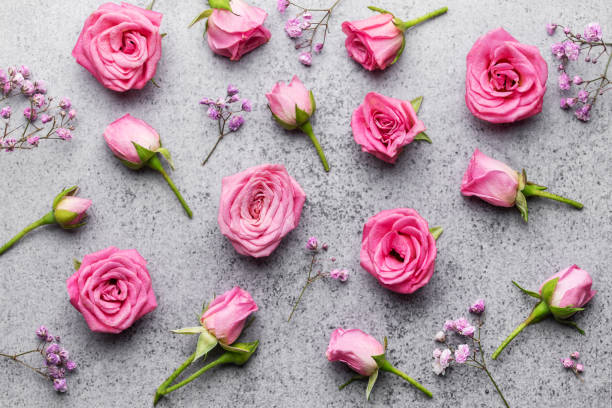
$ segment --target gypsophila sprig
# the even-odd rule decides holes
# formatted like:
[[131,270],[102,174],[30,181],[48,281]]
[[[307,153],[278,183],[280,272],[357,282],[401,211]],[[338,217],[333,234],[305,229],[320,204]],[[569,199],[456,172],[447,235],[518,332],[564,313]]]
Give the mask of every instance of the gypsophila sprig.
[[[39,341],[35,349],[15,354],[10,354],[0,353],[0,357],[4,357],[14,361],[42,376],[49,380],[56,391],[63,393],[67,391],[67,384],[66,375],[74,371],[77,366],[76,362],[70,358],[70,352],[60,345],[60,336],[53,336],[45,326],[40,326],[35,332],[36,336]],[[24,361],[21,357],[33,353],[39,354],[42,359],[39,368]]]
[[[72,139],[72,133],[75,129],[76,110],[72,106],[70,99],[65,97],[57,101],[52,97],[47,96],[47,87],[44,81],[34,79],[29,68],[23,65],[19,67],[11,66],[5,71],[0,68],[0,86],[2,90],[0,96],[0,101],[3,105],[0,109],[0,122],[4,122],[0,134],[0,150],[11,152],[17,150],[28,150],[37,147],[42,140],[61,140],[66,141]],[[26,98],[25,108],[21,108],[23,104],[17,97]]]
[[[448,320],[444,323],[443,330],[438,332],[434,338],[435,341],[445,345],[444,349],[435,348],[432,356],[434,360],[432,364],[434,372],[438,375],[445,375],[447,369],[453,365],[465,365],[477,368],[485,372],[492,383],[504,404],[508,408],[510,407],[502,393],[497,383],[493,378],[486,364],[481,339],[481,328],[484,323],[483,316],[485,309],[485,301],[479,298],[469,309],[470,312],[477,316],[477,322],[473,326],[468,319],[464,317],[454,320]],[[457,340],[456,345],[450,342],[451,338]]]
[[[295,40],[295,49],[300,51],[298,58],[299,62],[306,66],[312,65],[312,58],[313,54],[320,54],[323,49],[329,29],[329,21],[335,7],[339,4],[341,0],[336,0],[328,9],[303,7],[289,0],[278,0],[277,8],[280,13],[284,13],[288,7],[292,6],[298,9],[298,13],[294,17],[287,20],[284,28],[286,33],[291,39]],[[314,19],[313,13],[315,13],[320,19]]]
[[582,381],[584,381],[581,376],[584,371],[584,365],[578,361],[580,357],[580,353],[576,351],[570,354],[570,356],[565,358],[561,358],[560,361],[562,365],[565,369],[571,370],[576,376],[578,378]]
[[[574,114],[579,120],[586,122],[590,120],[592,108],[599,97],[612,88],[611,78],[608,73],[612,59],[612,43],[604,41],[600,24],[595,22],[587,25],[583,33],[575,33],[568,27],[553,23],[547,24],[546,29],[549,35],[554,35],[558,28],[562,31],[566,39],[562,42],[552,44],[551,51],[560,62],[558,69],[559,73],[558,84],[561,91],[572,91],[573,96],[560,98],[560,107],[567,110],[574,109]],[[591,79],[585,80],[579,75],[571,76],[568,72],[569,61],[577,61],[584,50],[586,50],[585,62],[596,64],[604,56],[605,66],[602,74]],[[573,91],[571,85],[575,85]]]
[[[308,286],[322,278],[329,278],[343,282],[347,282],[349,275],[349,271],[346,269],[341,269],[337,268],[327,272],[320,269],[315,273],[313,272],[318,268],[320,264],[316,257],[323,251],[326,252],[329,248],[328,244],[324,243],[320,245],[318,239],[313,236],[308,239],[304,249],[311,255],[311,261],[308,268],[308,275],[299,295],[298,295],[288,319],[290,321],[298,306]],[[330,259],[331,263],[336,261],[336,257],[331,257]]]
[[213,147],[202,163],[202,167],[206,164],[223,138],[229,134],[237,131],[241,128],[245,121],[241,113],[252,111],[252,103],[247,99],[242,99],[239,94],[239,89],[233,85],[228,85],[225,97],[215,99],[204,97],[199,103],[207,107],[207,115],[209,119],[217,122],[219,135],[217,140]]

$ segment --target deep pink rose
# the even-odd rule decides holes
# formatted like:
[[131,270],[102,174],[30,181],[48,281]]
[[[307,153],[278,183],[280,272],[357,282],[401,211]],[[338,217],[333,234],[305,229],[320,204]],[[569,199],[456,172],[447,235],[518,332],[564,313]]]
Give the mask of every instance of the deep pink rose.
[[476,149],[473,154],[468,167],[463,177],[461,185],[461,193],[465,196],[476,196],[489,203],[496,206],[509,207],[514,206],[515,201],[518,189],[519,177],[518,173],[505,164],[499,161],[489,157]]
[[467,56],[466,93],[465,97],[466,103],[472,114],[483,120],[494,123],[508,123],[524,119],[539,113],[542,109],[543,99],[546,89],[546,82],[548,73],[547,64],[541,55],[537,47],[520,43],[502,28],[498,28],[479,38],[475,43]]
[[305,112],[309,117],[314,113],[315,105],[311,92],[306,88],[295,74],[290,83],[286,84],[281,81],[276,83],[272,91],[266,94],[270,110],[277,120],[286,128],[295,128],[303,124],[297,123],[296,114],[296,107]]
[[151,151],[155,151],[161,147],[160,137],[156,130],[142,120],[127,114],[108,125],[104,133],[104,138],[108,146],[117,157],[128,164],[132,167],[140,167],[144,164],[140,158],[134,145],[135,143]]
[[207,23],[207,39],[211,50],[217,54],[227,57],[234,61],[239,60],[243,55],[268,42],[271,37],[270,31],[263,26],[267,13],[263,10],[257,7],[251,6],[241,0],[231,0],[230,4],[232,11],[221,9],[214,9]]
[[162,13],[144,9],[127,3],[119,5],[112,3],[103,3],[86,21],[72,53],[78,63],[88,70],[103,86],[115,91],[122,92],[132,89],[142,89],[155,75],[157,64],[161,56],[161,37],[159,30],[162,18]]
[[364,226],[360,256],[361,266],[377,279],[381,285],[395,292],[406,294],[411,293],[424,286],[428,283],[434,271],[434,265],[437,252],[436,241],[430,232],[428,224],[414,209],[406,208],[399,208],[383,211],[370,218]]
[[353,112],[351,123],[354,138],[357,143],[362,146],[362,150],[372,154],[380,159],[390,163],[394,163],[404,146],[412,142],[417,134],[426,130],[425,126],[422,121],[418,119],[415,111],[410,102],[384,96],[375,92],[371,92],[366,95],[363,103]]
[[345,363],[352,369],[362,375],[370,376],[378,369],[377,362],[371,357],[383,354],[385,349],[382,344],[370,335],[358,329],[343,330],[342,328],[338,328],[332,333],[326,354],[329,361],[340,361]]
[[549,305],[561,308],[569,307],[580,308],[587,304],[597,292],[592,290],[592,279],[588,272],[581,269],[577,265],[573,265],[548,278],[540,287],[539,292],[541,293],[543,286],[549,281],[558,278],[558,282]]
[[216,297],[210,304],[200,319],[202,325],[220,342],[226,345],[234,343],[241,333],[244,327],[246,320],[250,314],[258,310],[258,307],[248,292],[237,286],[220,296]]
[[155,295],[151,285],[151,279],[146,266],[146,262],[136,250],[120,250],[114,247],[108,248],[85,256],[80,267],[67,281],[67,288],[71,303],[83,316],[91,330],[97,332],[118,333],[128,328],[137,320],[157,307]]
[[366,69],[370,71],[377,69],[383,70],[393,63],[398,55],[401,51],[404,40],[404,32],[398,28],[393,22],[394,16],[388,13],[374,15],[364,20],[351,21],[346,21],[342,23],[342,30],[348,36],[344,43],[350,57],[360,64]]
[[253,167],[229,177],[223,178],[221,197],[218,216],[218,221],[222,234],[229,238],[232,244],[238,253],[255,257],[262,257],[270,255],[280,243],[281,239],[297,226],[300,218],[302,209],[306,196],[299,184],[290,176],[283,165],[264,164],[259,166]]

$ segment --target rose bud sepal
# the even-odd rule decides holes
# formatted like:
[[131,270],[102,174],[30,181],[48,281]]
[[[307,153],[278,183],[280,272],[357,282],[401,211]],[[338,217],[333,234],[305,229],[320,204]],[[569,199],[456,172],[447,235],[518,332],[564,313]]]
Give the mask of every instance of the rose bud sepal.
[[[411,104],[416,114],[418,114],[421,105],[423,100],[423,96],[420,96],[410,101]],[[413,140],[420,140],[425,141],[431,144],[432,144],[432,141],[425,132],[421,132],[416,135],[415,135]]]
[[192,361],[197,361],[200,357],[204,356],[218,344],[218,340],[203,326],[198,326],[194,327],[187,327],[170,331],[176,334],[197,334],[199,335],[195,353]]
[[77,197],[78,189],[77,185],[67,189],[66,189],[56,196],[53,202],[53,215],[56,223],[61,227],[65,229],[76,229],[86,224],[87,214],[86,212],[91,205],[91,200]]
[[[211,8],[203,11],[189,24],[188,28],[192,27],[193,25],[202,20],[209,17],[213,14],[214,9],[220,9],[227,10],[232,12],[231,6],[230,4],[230,0],[209,0],[208,3]],[[206,33],[208,27],[208,23],[207,21],[206,26],[204,33]]]

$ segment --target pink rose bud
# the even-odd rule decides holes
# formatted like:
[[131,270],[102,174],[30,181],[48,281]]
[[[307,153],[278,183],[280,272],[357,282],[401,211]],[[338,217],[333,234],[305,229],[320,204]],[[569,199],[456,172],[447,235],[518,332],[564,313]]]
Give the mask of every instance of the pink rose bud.
[[114,154],[129,167],[134,168],[141,168],[145,164],[139,156],[134,143],[139,145],[150,151],[155,151],[161,147],[160,136],[152,127],[142,120],[127,114],[108,125],[104,133],[104,137],[107,144]]
[[[294,129],[302,125],[309,120],[310,116],[314,113],[315,107],[314,99],[311,91],[307,90],[295,74],[288,85],[281,81],[276,84],[271,92],[266,94],[269,104],[270,109],[275,118],[280,124],[289,129]],[[296,109],[303,111],[306,115],[298,122]]]
[[93,202],[91,200],[69,195],[65,195],[58,203],[54,210],[54,214],[56,221],[62,228],[69,229],[75,228],[83,225],[84,220],[87,216],[86,212]]
[[505,207],[511,207],[514,205],[519,185],[519,174],[504,163],[489,157],[476,149],[470,161],[468,168],[463,177],[461,187],[461,193],[465,196],[476,196],[493,205]]
[[542,108],[548,74],[548,66],[536,46],[522,44],[501,27],[491,31],[478,39],[473,46],[467,56],[466,88],[465,99],[468,108],[477,118],[493,123],[508,123],[518,121],[540,113]]
[[142,89],[154,76],[162,51],[162,39],[159,29],[163,15],[158,12],[142,8],[126,3],[117,4],[108,2],[103,4],[87,18],[72,53],[77,62],[91,73],[104,87],[118,92],[122,92],[132,89]]
[[147,262],[135,249],[125,250],[120,250],[114,247],[105,249],[85,256],[79,268],[67,281],[67,288],[71,303],[83,316],[90,329],[95,332],[118,333],[130,327],[137,320],[157,307],[156,297],[152,287],[151,277],[146,267]]
[[214,299],[200,318],[201,324],[220,342],[226,345],[230,345],[235,342],[240,335],[244,327],[246,320],[250,314],[258,310],[258,307],[248,292],[237,286]]
[[550,305],[561,308],[569,307],[574,308],[580,308],[587,304],[597,292],[592,290],[591,291],[592,279],[588,272],[581,269],[577,265],[573,265],[553,275],[544,282],[540,288],[540,293],[544,285],[555,278],[559,279],[550,301]]
[[372,356],[380,355],[384,353],[384,348],[382,344],[370,335],[358,329],[343,330],[342,328],[338,328],[332,334],[326,353],[326,355],[329,361],[340,361],[345,363],[352,369],[361,375],[370,376],[379,368]]
[[243,55],[268,42],[271,37],[270,31],[263,26],[267,13],[260,8],[248,4],[241,0],[231,0],[230,4],[232,11],[214,8],[207,22],[207,39],[209,46],[214,53],[227,57],[234,61],[240,60]]

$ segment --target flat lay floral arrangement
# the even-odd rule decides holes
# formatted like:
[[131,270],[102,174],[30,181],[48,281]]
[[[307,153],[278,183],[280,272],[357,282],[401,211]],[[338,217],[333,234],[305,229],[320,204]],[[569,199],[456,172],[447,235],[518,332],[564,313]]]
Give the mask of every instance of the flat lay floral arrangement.
[[[91,165],[126,181],[116,184],[122,189],[151,173],[143,198],[161,210],[141,226],[155,232],[159,217],[168,217],[177,231],[205,216],[194,197],[218,190],[209,239],[225,243],[235,260],[212,254],[219,269],[205,272],[206,279],[219,275],[214,293],[202,293],[199,299],[174,299],[159,295],[167,289],[158,283],[159,275],[176,272],[159,270],[158,251],[169,243],[157,240],[158,248],[134,240],[128,247],[97,239],[93,248],[74,245],[73,257],[61,260],[65,273],[45,278],[65,281],[63,293],[53,293],[48,302],[71,304],[61,326],[50,328],[32,320],[31,338],[21,340],[24,350],[0,350],[5,376],[31,374],[44,379],[63,399],[79,398],[70,385],[89,373],[78,357],[92,350],[63,348],[71,343],[69,327],[80,326],[92,338],[123,339],[152,324],[167,342],[190,352],[161,370],[166,374],[145,380],[158,386],[144,391],[138,404],[162,406],[190,388],[202,388],[207,378],[230,373],[246,385],[256,373],[241,369],[258,361],[271,339],[259,338],[252,324],[290,331],[323,350],[317,358],[330,362],[317,376],[330,375],[343,363],[346,381],[330,387],[333,401],[342,401],[347,393],[362,392],[366,401],[377,401],[379,378],[403,401],[435,405],[445,384],[465,381],[459,371],[476,369],[479,387],[496,394],[495,406],[529,407],[512,392],[513,379],[504,377],[504,362],[521,359],[521,348],[547,347],[545,338],[535,339],[535,324],[546,320],[556,324],[537,325],[549,336],[572,340],[554,359],[536,362],[542,370],[523,374],[536,384],[542,371],[558,377],[570,370],[580,383],[589,382],[588,361],[595,358],[571,348],[590,336],[585,309],[602,307],[594,300],[607,271],[557,264],[557,272],[544,267],[552,256],[544,245],[532,259],[529,282],[506,274],[493,291],[480,281],[471,283],[479,298],[462,300],[464,307],[438,323],[428,316],[428,305],[417,306],[434,331],[392,330],[410,323],[400,321],[389,305],[405,299],[407,309],[422,301],[429,286],[449,277],[439,257],[453,245],[467,245],[461,231],[443,225],[449,218],[421,201],[400,200],[392,207],[363,207],[358,241],[334,242],[321,234],[310,213],[314,203],[323,209],[332,203],[319,199],[310,178],[321,184],[336,182],[335,175],[352,171],[338,157],[337,143],[323,123],[338,111],[316,77],[332,54],[339,53],[354,76],[373,76],[379,84],[399,68],[409,77],[406,49],[418,60],[433,59],[426,48],[410,48],[408,42],[424,40],[418,35],[421,25],[441,28],[457,4],[437,5],[419,16],[408,7],[392,8],[383,0],[363,10],[352,10],[350,0],[271,0],[257,6],[246,0],[202,0],[202,8],[181,26],[166,25],[164,1],[141,4],[102,2],[85,17],[70,54],[76,70],[93,78],[90,92],[110,93],[123,107],[95,134],[83,135],[73,98],[53,95],[53,85],[37,77],[36,59],[0,68],[0,155],[21,155],[27,163],[27,150],[48,148],[51,143],[96,138],[109,150]],[[554,109],[574,112],[564,120],[584,126],[605,126],[597,115],[612,88],[612,22],[590,22],[580,29],[576,22],[551,22],[533,30],[532,38],[515,38],[511,25],[499,18],[471,41],[473,45],[456,59],[465,65],[465,77],[452,71],[463,91],[460,101],[465,117],[501,135],[518,125],[527,130]],[[598,203],[567,188],[564,178],[547,171],[524,169],[512,141],[502,140],[503,152],[463,145],[462,172],[442,186],[420,181],[431,190],[451,187],[473,214],[470,223],[491,226],[492,206],[518,209],[511,221],[525,229],[538,222],[527,202],[557,213],[559,241]],[[430,126],[431,112],[445,111],[427,92],[436,85],[410,77],[410,94],[373,86],[359,100],[345,99],[352,112],[341,125],[354,151],[385,182],[410,190],[410,166],[403,175],[383,176],[404,161],[423,167],[423,157],[449,141],[439,125]],[[173,37],[178,29],[199,37],[208,57],[221,61],[214,86],[202,87],[199,99],[190,101],[200,116],[187,118],[199,132],[187,136],[198,159],[195,166],[179,154],[185,141],[156,127],[155,109],[137,110],[139,92],[163,95],[170,85],[159,68]],[[68,241],[95,234],[97,210],[113,206],[91,178],[79,178],[79,186],[55,186],[39,214],[13,213],[0,237],[0,264],[9,260],[12,248],[28,249],[29,260],[38,256],[29,237],[64,230]],[[279,41],[290,46],[292,74],[267,78],[269,87],[256,93],[239,83],[225,83],[224,70],[261,57],[262,50]],[[380,332],[368,319],[356,320],[342,308],[327,311],[326,326],[307,314],[321,303],[314,290],[352,299],[383,296],[389,333]],[[282,148],[299,151],[300,164],[281,156],[240,168],[229,167],[221,158],[252,154],[249,138],[263,119]],[[291,287],[274,286],[275,298],[281,290],[288,302],[257,297],[258,287],[276,285],[260,277],[240,281],[228,270],[245,263],[263,275],[270,261],[283,259]],[[219,184],[191,191],[175,181],[204,174],[219,174]],[[176,325],[163,328],[155,321],[173,302],[191,307],[170,318]],[[501,292],[505,302],[526,304],[523,317],[488,305]],[[366,280],[375,288],[369,293],[356,293],[354,279]],[[77,161],[67,142],[54,156]],[[491,258],[507,244],[493,239],[487,245]],[[405,347],[415,338],[431,340],[430,348]],[[540,152],[539,159],[554,170],[563,167]],[[174,200],[160,200],[156,183],[165,185],[163,193]],[[330,46],[332,35],[345,41],[339,49]],[[564,175],[579,178],[575,166],[567,166]],[[506,333],[501,321],[510,319],[516,328]],[[288,244],[299,239],[301,249],[288,252]],[[420,355],[427,355],[427,365],[411,364]],[[294,363],[304,356],[298,348],[291,353]],[[555,40],[548,49],[529,44]],[[8,191],[3,201],[23,200]],[[283,25],[270,25],[271,12]],[[279,314],[265,315],[272,303]],[[172,242],[174,246],[192,247],[190,242]],[[78,104],[79,111],[99,108]],[[140,369],[136,376],[157,375]],[[344,253],[348,242],[355,243],[349,254]],[[528,238],[507,235],[510,242]],[[184,280],[172,286],[199,284]],[[126,212],[138,212],[127,201]],[[203,404],[210,388],[201,392]],[[545,95],[555,94],[552,104]]]

